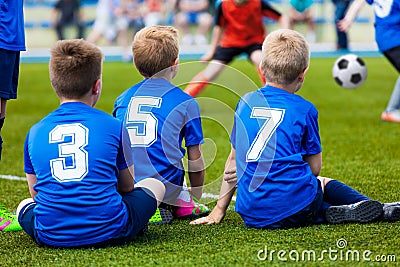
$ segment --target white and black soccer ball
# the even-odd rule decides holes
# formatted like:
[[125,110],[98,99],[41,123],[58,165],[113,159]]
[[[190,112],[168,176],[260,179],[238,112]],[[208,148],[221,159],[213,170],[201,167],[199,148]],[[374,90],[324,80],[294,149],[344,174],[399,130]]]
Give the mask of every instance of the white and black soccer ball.
[[354,54],[347,54],[338,58],[335,62],[332,69],[332,73],[333,77],[337,84],[338,84],[342,87],[349,89],[354,89],[362,85],[365,81],[367,77],[367,68],[365,62],[361,58]]

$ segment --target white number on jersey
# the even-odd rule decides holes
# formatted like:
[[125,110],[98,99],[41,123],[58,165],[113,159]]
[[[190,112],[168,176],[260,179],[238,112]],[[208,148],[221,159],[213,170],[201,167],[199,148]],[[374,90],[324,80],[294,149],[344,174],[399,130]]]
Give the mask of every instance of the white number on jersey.
[[128,107],[128,112],[126,120],[127,129],[132,147],[137,146],[148,147],[152,145],[157,139],[157,132],[158,120],[151,112],[142,110],[142,107],[152,107],[159,108],[161,105],[162,99],[158,97],[144,96],[143,97],[139,96],[140,97],[132,97]]
[[393,0],[375,0],[373,3],[373,7],[377,16],[381,18],[384,18],[388,16],[389,15],[392,8],[393,2]]
[[[59,158],[50,160],[50,164],[52,173],[52,176],[60,182],[80,181],[88,174],[88,154],[84,147],[88,144],[88,137],[89,131],[86,127],[79,123],[74,124],[65,124],[56,126],[49,134],[49,143],[59,143],[58,146]],[[66,137],[71,137],[71,141],[67,143],[64,142]],[[72,163],[67,165],[66,158],[70,158]]]
[[254,107],[251,114],[250,118],[262,119],[266,120],[258,132],[249,149],[246,155],[246,161],[251,162],[259,160],[260,157],[268,142],[279,125],[283,121],[285,110],[283,109],[276,109],[260,107]]

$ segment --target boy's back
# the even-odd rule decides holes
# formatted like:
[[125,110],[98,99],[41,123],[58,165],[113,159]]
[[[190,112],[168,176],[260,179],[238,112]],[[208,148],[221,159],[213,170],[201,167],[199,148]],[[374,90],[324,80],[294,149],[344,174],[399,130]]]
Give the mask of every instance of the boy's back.
[[75,246],[96,243],[110,238],[118,234],[126,223],[128,216],[127,210],[116,190],[118,169],[115,165],[116,160],[121,170],[127,166],[120,150],[122,134],[122,124],[107,114],[80,102],[73,102],[63,104],[56,110],[32,127],[28,134],[25,145],[25,172],[29,174],[36,174],[37,182],[34,188],[37,192],[35,199],[37,203],[35,209],[36,221],[40,239],[50,245]]
[[[182,142],[185,138],[185,146],[197,145],[203,143],[203,137],[198,103],[191,97],[165,79],[159,78],[152,78],[146,79],[130,88],[117,98],[114,107],[114,116],[124,122],[127,128],[131,142],[135,171],[135,179],[139,180],[149,177],[165,179],[174,184],[178,185],[182,184],[184,173],[182,159],[185,155],[185,151],[182,147]],[[170,192],[171,188],[167,188],[167,196]],[[178,191],[181,188],[171,186]]]
[[[248,94],[239,102],[236,113],[234,126],[231,139],[233,146],[236,150],[238,183],[237,211],[243,218],[247,226],[258,228],[277,221],[301,210],[314,199],[317,188],[317,181],[311,171],[308,164],[304,161],[303,156],[317,154],[321,152],[320,140],[317,120],[318,114],[313,104],[296,95],[281,89],[270,86],[266,86],[258,90]],[[251,209],[247,203],[252,203]],[[257,219],[252,219],[254,215]]]

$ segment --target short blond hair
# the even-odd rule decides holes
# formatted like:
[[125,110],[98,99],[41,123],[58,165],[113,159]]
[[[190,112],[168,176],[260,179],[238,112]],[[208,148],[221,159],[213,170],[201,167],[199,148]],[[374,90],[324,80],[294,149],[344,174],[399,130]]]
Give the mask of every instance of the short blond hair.
[[308,44],[303,35],[293,30],[285,29],[272,31],[265,39],[262,48],[262,52],[261,69],[268,83],[269,82],[284,85],[291,84],[302,72],[306,70],[309,65],[310,57],[310,52]]
[[179,51],[178,36],[178,32],[173,26],[150,26],[143,29],[136,33],[133,42],[132,48],[134,63],[139,72],[145,77],[149,78],[173,65],[178,57]]
[[58,96],[70,99],[79,99],[89,92],[97,80],[101,78],[103,54],[98,47],[82,39],[73,39],[71,40],[64,40],[56,42],[51,49],[51,53],[49,65],[50,80],[53,87]]

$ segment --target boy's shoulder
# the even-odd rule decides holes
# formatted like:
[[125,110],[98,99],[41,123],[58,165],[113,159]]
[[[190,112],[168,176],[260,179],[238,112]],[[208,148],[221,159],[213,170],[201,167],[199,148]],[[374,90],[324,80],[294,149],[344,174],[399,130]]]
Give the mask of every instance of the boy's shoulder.
[[141,97],[145,96],[150,97],[157,97],[163,99],[168,98],[172,99],[178,103],[181,102],[186,102],[189,100],[194,100],[194,98],[187,94],[181,89],[170,82],[164,79],[145,79],[140,82],[135,84],[129,88],[118,97],[117,96],[116,104],[122,104],[122,102],[130,101],[131,97]]
[[256,90],[248,93],[241,97],[241,102],[251,106],[258,105],[269,105],[269,102],[273,103],[277,100],[279,101],[283,99],[285,100],[284,102],[289,105],[303,106],[305,109],[310,108],[316,108],[312,102],[297,94],[290,93],[282,89],[270,86],[266,86]]

